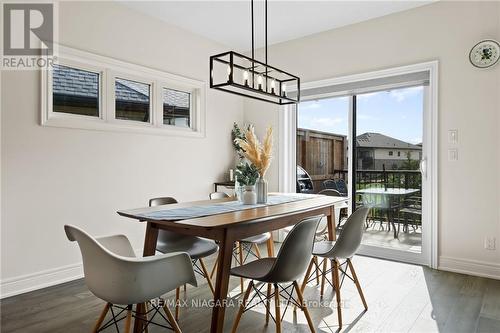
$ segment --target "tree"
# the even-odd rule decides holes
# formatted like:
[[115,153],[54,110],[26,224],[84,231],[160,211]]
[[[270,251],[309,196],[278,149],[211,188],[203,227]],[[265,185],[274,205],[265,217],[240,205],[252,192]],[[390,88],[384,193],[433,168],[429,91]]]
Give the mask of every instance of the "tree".
[[419,162],[418,160],[414,160],[411,158],[411,154],[412,153],[408,152],[406,154],[406,159],[403,163],[399,169],[402,170],[418,170],[419,168]]

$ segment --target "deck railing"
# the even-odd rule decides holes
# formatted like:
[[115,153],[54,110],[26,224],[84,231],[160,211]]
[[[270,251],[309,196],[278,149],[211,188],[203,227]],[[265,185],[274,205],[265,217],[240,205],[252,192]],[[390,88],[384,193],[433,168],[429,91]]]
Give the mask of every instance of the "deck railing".
[[[358,170],[356,173],[356,189],[362,189],[368,187],[373,187],[402,188],[407,189],[411,188],[420,190],[422,182],[421,174],[419,170],[385,170],[387,171],[379,170]],[[348,174],[347,170],[335,170],[335,178],[339,178],[344,179],[347,183],[348,179],[347,174]]]

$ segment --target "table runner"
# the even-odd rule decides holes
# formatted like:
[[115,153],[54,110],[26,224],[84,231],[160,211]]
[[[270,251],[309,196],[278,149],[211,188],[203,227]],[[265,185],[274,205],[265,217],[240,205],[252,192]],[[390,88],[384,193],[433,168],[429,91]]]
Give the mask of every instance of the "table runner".
[[181,208],[165,209],[138,215],[151,220],[181,220],[201,217],[226,213],[243,210],[263,207],[308,199],[308,196],[286,195],[273,195],[268,197],[268,202],[265,204],[245,205],[236,200],[216,203],[208,205],[193,206]]

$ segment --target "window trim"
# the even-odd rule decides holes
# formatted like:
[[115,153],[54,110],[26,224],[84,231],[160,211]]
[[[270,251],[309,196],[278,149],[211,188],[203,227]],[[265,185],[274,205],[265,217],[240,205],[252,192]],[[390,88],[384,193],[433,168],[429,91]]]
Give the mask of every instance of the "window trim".
[[[157,135],[169,135],[199,138],[205,138],[206,92],[206,82],[199,80],[185,77],[103,56],[67,47],[58,44],[59,52],[56,63],[75,68],[98,73],[100,82],[99,97],[99,117],[52,112],[52,70],[41,70],[41,112],[40,125],[45,126],[95,130],[129,132]],[[114,119],[115,113],[115,81],[115,77],[147,83],[151,85],[150,98],[150,123],[119,119]],[[162,88],[174,89],[189,92],[191,96],[190,115],[190,127],[179,127],[163,124]]]

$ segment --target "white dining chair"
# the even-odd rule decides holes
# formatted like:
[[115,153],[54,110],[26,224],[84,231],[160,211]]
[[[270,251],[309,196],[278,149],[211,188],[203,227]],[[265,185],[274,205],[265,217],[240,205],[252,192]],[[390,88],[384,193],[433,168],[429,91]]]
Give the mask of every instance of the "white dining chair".
[[[189,255],[184,252],[175,252],[162,255],[137,258],[127,237],[123,235],[117,235],[95,238],[75,226],[65,224],[64,228],[68,239],[78,243],[83,260],[84,280],[90,291],[97,297],[104,300],[106,304],[93,328],[93,332],[97,332],[114,325],[118,330],[117,323],[125,318],[125,333],[130,332],[134,304],[144,304],[144,309],[152,309],[146,311],[145,325],[153,324],[163,326],[160,324],[147,320],[147,315],[152,312],[152,318],[162,309],[166,313],[168,323],[175,332],[181,332],[177,322],[165,303],[160,305],[161,301],[148,303],[151,299],[157,299],[162,295],[186,283],[197,286]],[[112,318],[104,324],[103,323],[109,310],[112,314]],[[114,313],[114,309],[119,309],[118,315]],[[127,316],[119,318],[124,311]]]

